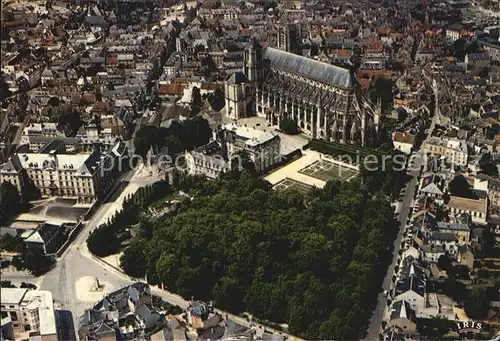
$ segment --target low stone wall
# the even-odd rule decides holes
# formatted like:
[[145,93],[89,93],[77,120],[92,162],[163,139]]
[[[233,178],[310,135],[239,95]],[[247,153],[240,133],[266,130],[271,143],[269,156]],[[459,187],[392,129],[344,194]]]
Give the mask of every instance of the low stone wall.
[[80,220],[69,234],[67,239],[56,252],[57,257],[60,257],[70,244],[74,241],[77,236],[81,231],[84,225],[85,224],[81,221]]
[[355,170],[359,172],[360,171],[360,167],[359,165],[351,164],[344,162],[338,159],[333,158],[333,157],[328,155],[322,154],[322,159],[326,160],[325,161],[333,163],[343,167]]

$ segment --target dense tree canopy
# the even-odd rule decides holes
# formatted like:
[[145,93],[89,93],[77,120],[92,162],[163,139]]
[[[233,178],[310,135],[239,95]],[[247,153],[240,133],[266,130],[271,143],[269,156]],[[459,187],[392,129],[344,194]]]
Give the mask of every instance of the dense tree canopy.
[[481,287],[475,287],[469,294],[467,299],[465,300],[464,307],[466,313],[469,318],[474,319],[481,320],[487,317],[490,305],[488,293],[488,289]]
[[0,185],[0,224],[5,223],[14,215],[20,211],[21,198],[19,193],[16,187],[9,182],[3,181]]
[[0,241],[0,250],[4,250],[10,252],[21,252],[24,246],[23,239],[19,236],[13,236],[9,234],[6,233],[5,235],[1,236]]
[[[171,189],[166,182],[161,181],[149,186],[140,188],[133,196],[126,199],[123,205],[123,209],[116,213],[110,220],[94,229],[90,234],[87,240],[87,245],[90,252],[98,256],[103,257],[120,252],[121,241],[119,237],[120,233],[123,233],[127,227],[137,224],[139,221],[140,212],[146,209],[150,204],[166,195],[171,194]],[[131,276],[140,277],[143,272],[137,273],[138,270],[134,270],[137,265],[131,264],[127,265],[134,260],[127,255],[124,259],[125,267],[124,267]]]
[[199,116],[181,123],[174,121],[168,128],[152,126],[148,125],[143,127],[136,132],[134,140],[135,149],[137,154],[145,157],[151,146],[155,152],[163,147],[167,147],[170,154],[175,154],[183,152],[186,150],[191,150],[208,142],[211,136],[211,130],[208,121]]
[[448,271],[452,266],[452,263],[448,255],[447,254],[443,254],[438,258],[438,262],[437,264],[440,270]]
[[5,288],[16,288],[16,287],[11,281],[7,280],[1,280],[0,283],[0,287]]
[[287,134],[298,134],[299,132],[299,130],[296,121],[292,119],[282,119],[279,126],[282,131]]
[[215,301],[217,306],[236,313],[247,310],[258,317],[276,322],[289,324],[290,332],[303,337],[342,340],[359,338],[376,302],[374,292],[378,292],[390,258],[391,244],[397,230],[393,221],[391,205],[381,196],[373,196],[359,180],[343,183],[331,182],[322,190],[315,190],[316,199],[311,200],[296,192],[283,193],[272,190],[269,183],[248,172],[230,173],[219,180],[209,182],[186,178],[175,185],[195,195],[193,201],[179,213],[153,222],[151,237],[141,236],[124,253],[122,260],[128,260],[125,270],[132,275],[148,274],[148,279],[155,278],[172,291],[187,297]]
[[73,108],[69,108],[64,107],[64,108],[60,110],[60,113],[58,117],[58,124],[57,126],[59,130],[64,132],[66,136],[70,137],[74,137],[77,133],[80,128],[83,124],[80,113]]
[[47,272],[51,269],[55,262],[52,256],[48,256],[44,254],[43,250],[39,248],[24,248],[22,252],[18,255],[13,258],[12,264],[19,270],[26,270],[33,274],[37,276],[41,275]]
[[471,188],[465,177],[461,175],[458,175],[454,177],[454,178],[449,184],[449,189],[450,193],[452,196],[456,196],[468,198],[475,198],[475,196],[471,189]]
[[190,108],[191,112],[191,117],[197,116],[199,112],[200,112],[202,104],[202,99],[201,92],[199,88],[195,86],[192,90],[191,99],[191,104]]
[[491,154],[487,153],[482,156],[479,162],[481,173],[491,176],[496,177],[498,177],[499,173],[498,172],[498,168],[491,155]]
[[467,294],[468,292],[466,287],[462,282],[452,279],[448,278],[444,280],[444,281],[441,285],[443,292],[457,302],[462,302],[467,298]]

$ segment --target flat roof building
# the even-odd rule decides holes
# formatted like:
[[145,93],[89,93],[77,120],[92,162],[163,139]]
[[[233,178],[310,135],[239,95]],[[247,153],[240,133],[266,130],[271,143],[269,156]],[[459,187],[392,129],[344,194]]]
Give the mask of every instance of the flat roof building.
[[35,333],[39,333],[42,341],[57,341],[58,339],[54,309],[52,293],[48,291],[33,290],[14,288],[1,288],[1,309],[2,319],[7,317],[11,319],[14,332],[20,334],[26,332]]

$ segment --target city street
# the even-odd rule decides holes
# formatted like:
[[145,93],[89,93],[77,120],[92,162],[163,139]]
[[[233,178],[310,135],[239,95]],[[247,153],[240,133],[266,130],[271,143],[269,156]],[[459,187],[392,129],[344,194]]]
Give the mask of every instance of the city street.
[[436,125],[440,123],[441,117],[439,109],[439,100],[437,83],[426,76],[426,78],[432,85],[435,97],[435,111],[430,126],[428,130],[428,134],[422,143],[419,150],[414,153],[410,156],[410,165],[413,159],[413,166],[408,166],[408,174],[413,178],[405,185],[406,192],[399,206],[398,215],[398,220],[400,224],[400,228],[397,236],[394,242],[393,260],[389,266],[386,276],[383,281],[382,290],[378,295],[378,302],[372,316],[365,340],[378,340],[381,332],[381,326],[388,310],[387,301],[389,297],[384,296],[384,291],[391,292],[392,277],[394,274],[395,266],[397,265],[398,255],[406,226],[406,222],[408,218],[409,210],[412,209],[415,190],[417,183],[417,178],[424,160],[425,161],[424,147],[428,139],[431,137]]
[[[394,242],[393,260],[389,266],[386,276],[383,281],[382,290],[378,295],[378,302],[372,316],[365,340],[378,340],[381,329],[381,324],[387,309],[387,299],[389,298],[384,296],[384,290],[390,291],[395,267],[397,264],[398,256],[398,252],[400,248],[409,212],[412,207],[413,197],[417,180],[418,171],[415,170],[411,172],[412,179],[408,182],[404,188],[406,188],[406,194],[400,204],[398,212],[398,220],[400,224],[400,228],[397,236]],[[419,168],[420,163],[416,159],[415,166]]]
[[156,179],[146,179],[140,176],[143,167],[139,167],[138,169],[131,171],[122,178],[127,184],[123,190],[115,200],[109,199],[101,206],[86,224],[71,246],[67,248],[58,260],[54,268],[39,280],[41,283],[40,290],[48,290],[52,292],[55,301],[56,307],[62,310],[66,310],[72,313],[72,317],[76,331],[77,327],[76,320],[83,313],[84,309],[90,306],[93,302],[83,302],[77,299],[76,288],[76,283],[79,278],[86,276],[94,276],[109,283],[109,287],[105,288],[103,295],[108,291],[114,290],[131,283],[131,280],[127,277],[122,275],[118,275],[103,268],[101,264],[91,258],[87,251],[86,240],[90,232],[115,214],[122,207],[124,199],[131,194],[135,193],[138,188],[145,186],[156,181]]

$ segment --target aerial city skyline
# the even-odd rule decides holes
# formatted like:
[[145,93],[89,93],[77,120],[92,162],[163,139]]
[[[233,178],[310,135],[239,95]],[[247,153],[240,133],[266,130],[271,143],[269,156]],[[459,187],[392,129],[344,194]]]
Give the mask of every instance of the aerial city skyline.
[[84,341],[145,340],[149,341],[262,340],[500,340],[500,3],[496,0],[435,1],[215,0],[179,1],[174,0],[1,0],[0,177],[1,340]]

